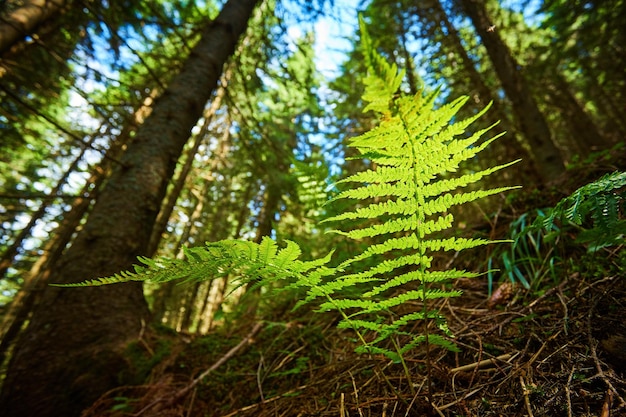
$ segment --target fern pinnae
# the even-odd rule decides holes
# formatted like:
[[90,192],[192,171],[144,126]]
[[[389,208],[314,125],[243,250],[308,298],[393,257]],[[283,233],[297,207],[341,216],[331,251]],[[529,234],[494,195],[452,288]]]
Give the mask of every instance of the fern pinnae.
[[[441,178],[442,174],[457,172],[461,163],[473,157],[497,138],[478,142],[489,129],[481,130],[463,139],[458,138],[487,108],[468,118],[454,123],[450,123],[467,100],[465,96],[435,109],[437,92],[409,97],[396,97],[399,75],[395,67],[388,64],[372,51],[366,60],[370,66],[363,99],[370,102],[365,109],[382,113],[382,120],[377,127],[351,141],[350,146],[361,152],[361,157],[372,161],[377,168],[350,175],[341,183],[357,183],[354,188],[342,191],[332,201],[347,199],[375,201],[367,205],[332,217],[326,221],[357,220],[369,221],[362,228],[333,231],[350,238],[374,240],[368,248],[346,261],[342,267],[352,267],[361,262],[381,258],[375,265],[337,279],[342,290],[351,285],[370,285],[369,290],[362,291],[360,299],[349,298],[337,299],[340,293],[333,293],[334,300],[322,305],[351,311],[344,318],[341,326],[376,332],[375,338],[365,350],[382,352],[392,356],[397,354],[378,345],[392,335],[405,334],[401,329],[413,320],[442,320],[440,313],[429,309],[430,300],[459,296],[460,292],[435,288],[434,284],[464,277],[474,277],[480,274],[463,271],[430,271],[432,259],[429,253],[439,251],[456,251],[491,243],[486,239],[434,238],[430,236],[450,228],[454,219],[448,210],[453,206],[505,191],[514,187],[504,187],[487,190],[450,193],[510,165],[506,164],[453,178]],[[422,304],[422,310],[402,315],[385,324],[381,314],[416,301]],[[451,347],[447,339],[426,333],[425,337],[410,337],[407,343],[413,347],[420,341]],[[364,47],[371,44],[361,19],[361,29]],[[418,284],[417,289],[410,287],[414,283]]]
[[407,176],[410,172],[410,167],[381,166],[374,170],[368,170],[354,174],[345,179],[339,180],[336,184],[351,182],[360,183],[390,183],[396,181],[401,181],[407,178]]
[[443,283],[452,280],[460,278],[473,278],[482,274],[459,270],[452,269],[454,270],[442,271],[411,271],[394,277],[383,284],[374,288],[370,291],[363,294],[364,297],[373,297],[395,287],[399,287],[405,284],[412,282],[419,281],[431,284],[439,282]]
[[[555,221],[559,220],[565,225],[574,225],[581,230],[577,237],[578,242],[589,244],[588,251],[594,252],[604,247],[618,245],[622,243],[626,234],[626,221],[623,217],[623,202],[626,196],[626,172],[616,171],[612,173],[606,174],[597,180],[581,187],[563,199],[545,215],[539,216],[532,226],[534,230],[542,227],[549,231],[555,229]],[[592,221],[592,227],[588,229],[583,227],[584,222],[589,219],[589,214]]]
[[[444,179],[435,184],[426,184],[421,191],[425,197],[431,197],[439,195],[439,199],[449,197],[441,196],[441,193],[451,191],[478,181],[484,177],[520,161],[519,160],[490,169],[464,175],[456,178]],[[492,195],[515,189],[520,187],[509,186],[485,190],[479,190],[468,193],[457,194],[453,196],[455,200],[450,204],[458,205]],[[427,201],[427,205],[434,205],[438,203],[437,199]]]
[[[411,195],[413,191],[412,189],[413,185],[404,181],[400,181],[396,183],[376,183],[344,191],[330,201],[331,202],[346,198],[360,200],[371,198],[392,196],[396,197],[405,198]],[[334,218],[324,219],[324,222],[333,221]]]

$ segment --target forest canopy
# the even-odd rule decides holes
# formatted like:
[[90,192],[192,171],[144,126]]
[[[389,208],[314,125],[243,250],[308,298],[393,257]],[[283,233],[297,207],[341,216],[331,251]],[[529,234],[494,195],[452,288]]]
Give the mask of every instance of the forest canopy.
[[[427,335],[425,352],[403,338],[440,325],[442,347],[455,340],[470,363],[516,351],[522,361],[531,348],[516,345],[521,339],[549,347],[548,338],[576,334],[574,330],[538,332],[532,307],[551,301],[572,316],[600,314],[595,290],[613,300],[602,314],[608,329],[623,310],[624,236],[626,57],[625,1],[332,0],[139,1],[9,0],[0,3],[0,407],[11,416],[77,416],[98,404],[113,389],[146,383],[163,358],[179,363],[168,337],[198,340],[216,335],[246,336],[252,327],[261,340],[270,340],[273,327],[325,328],[333,345],[356,336],[329,324],[346,319],[323,303],[292,311],[309,293],[257,271],[257,279],[242,281],[235,271],[216,263],[216,278],[193,279],[179,272],[185,282],[135,282],[97,287],[67,288],[73,284],[124,274],[142,261],[149,266],[180,265],[204,252],[191,248],[225,248],[216,242],[249,242],[232,248],[260,248],[285,257],[267,242],[287,242],[293,268],[307,264],[325,280],[333,267],[361,280],[344,299],[364,291],[372,277],[355,268],[378,270],[391,300],[414,276],[422,287],[410,288],[400,304],[354,314],[368,331],[382,350],[345,348],[344,354],[375,361],[381,351],[400,365],[407,384],[388,395],[369,390],[370,399],[394,397],[407,413],[417,397],[423,410],[463,413],[460,403],[445,411],[435,404],[433,387],[451,393],[435,364]],[[613,340],[602,327],[584,333],[596,376],[612,400],[577,398],[570,389],[587,364],[568,362],[564,382],[541,405],[526,404],[526,391],[507,415],[533,414],[563,403],[571,415],[584,408],[596,413],[605,405],[624,411],[623,359],[610,348],[626,340],[622,324],[613,332],[625,338]],[[512,311],[531,325],[512,331],[508,351],[467,345],[459,317],[478,308],[488,314]],[[387,270],[380,266],[402,253],[410,233],[433,234],[432,257],[419,242],[420,257]],[[265,400],[262,387],[281,396],[289,390],[278,382],[265,387],[259,376],[258,389],[248,400],[212,400],[227,413]],[[306,353],[304,348],[289,379],[334,363],[318,351]],[[426,213],[413,219],[403,203],[405,198],[443,219],[426,227]],[[429,390],[417,390],[409,368],[421,366],[425,354]],[[372,224],[378,215],[391,243],[370,259],[358,254],[375,252],[380,229]],[[403,194],[409,189],[426,190],[434,177],[443,186],[423,201]],[[422,170],[409,179],[402,157],[409,145]],[[138,365],[128,346],[146,350],[150,364]],[[401,119],[410,141],[393,149]],[[391,381],[377,364],[373,373],[381,387]],[[415,290],[439,299],[430,310]],[[604,368],[603,355],[617,360],[615,371]],[[437,281],[427,270],[455,271]],[[454,196],[447,184],[461,184],[464,197]],[[476,372],[468,379],[467,394],[480,379]],[[338,414],[338,398],[322,398]],[[475,250],[473,243],[508,242]],[[409,331],[407,316],[424,320]],[[386,320],[395,325],[389,334],[380,329]],[[387,138],[382,144],[365,140],[373,135]],[[360,412],[358,395],[349,413]],[[126,403],[117,410],[140,412]],[[584,303],[573,294],[592,297]],[[450,302],[449,294],[465,294]],[[360,191],[349,191],[356,180]]]

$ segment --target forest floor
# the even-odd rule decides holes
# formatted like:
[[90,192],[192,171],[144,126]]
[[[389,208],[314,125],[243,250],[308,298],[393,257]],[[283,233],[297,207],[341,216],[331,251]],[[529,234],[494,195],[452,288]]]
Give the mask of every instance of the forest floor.
[[[532,284],[530,290],[507,281],[490,296],[486,277],[457,281],[453,285],[464,292],[462,296],[441,301],[438,307],[447,320],[460,353],[423,345],[406,356],[403,363],[396,363],[383,356],[354,354],[357,343],[353,332],[335,328],[337,318],[329,314],[290,312],[290,304],[265,314],[262,323],[244,319],[206,336],[184,336],[171,331],[150,334],[135,346],[139,360],[137,366],[146,377],[139,385],[122,387],[105,395],[82,416],[144,416],[148,417],[219,416],[332,416],[337,417],[364,416],[626,416],[626,251],[623,245],[592,253],[573,247],[562,249],[558,255],[564,266],[557,275]],[[472,252],[455,260],[455,267],[473,269],[485,263],[485,253]],[[417,310],[422,306],[407,304],[404,308]],[[416,327],[413,331],[423,333],[425,329]]]

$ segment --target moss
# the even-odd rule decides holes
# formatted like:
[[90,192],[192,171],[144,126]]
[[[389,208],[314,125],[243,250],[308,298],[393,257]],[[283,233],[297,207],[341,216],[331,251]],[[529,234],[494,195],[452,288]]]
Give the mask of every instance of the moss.
[[600,279],[616,275],[623,275],[626,270],[626,250],[621,249],[615,253],[607,252],[608,253],[586,252],[581,255],[579,259],[573,261],[571,267],[573,272],[577,272],[586,277],[593,279]]
[[122,372],[119,377],[124,383],[132,385],[140,384],[145,382],[154,367],[171,354],[171,341],[164,338],[157,338],[150,348],[145,341],[136,341],[129,344],[125,350],[125,355],[130,364],[129,369]]
[[[278,393],[290,392],[295,387],[305,384],[312,370],[327,362],[327,353],[324,347],[322,327],[315,322],[300,322],[294,320],[287,323],[268,322],[263,330],[257,335],[252,343],[241,350],[208,376],[198,386],[196,400],[212,405],[215,409],[229,409],[241,407],[261,401],[260,391],[264,398],[270,398]],[[249,329],[243,328],[235,333],[229,333],[223,328],[215,333],[200,337],[188,344],[178,356],[172,372],[178,374],[185,374],[192,378],[209,368],[240,342]]]

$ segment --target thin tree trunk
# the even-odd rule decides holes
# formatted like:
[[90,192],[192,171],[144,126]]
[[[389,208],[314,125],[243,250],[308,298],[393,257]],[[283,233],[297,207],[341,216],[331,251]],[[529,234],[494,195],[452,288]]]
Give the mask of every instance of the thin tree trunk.
[[571,91],[570,87],[564,78],[559,74],[554,74],[552,78],[555,84],[548,84],[548,87],[551,91],[550,97],[554,106],[561,109],[564,121],[568,127],[572,144],[577,148],[580,156],[585,156],[592,152],[609,148],[611,143],[598,128],[587,112],[583,108]]
[[[0,279],[4,278],[7,271],[14,261],[26,239],[30,238],[32,230],[38,221],[46,214],[48,207],[54,203],[55,198],[61,191],[70,176],[77,169],[79,162],[83,159],[84,153],[87,148],[83,148],[83,150],[79,156],[75,158],[66,170],[55,186],[49,194],[50,198],[44,199],[36,210],[30,216],[28,223],[22,228],[9,246],[0,256]],[[96,139],[93,136],[91,143]]]
[[215,280],[199,283],[196,296],[196,301],[194,305],[192,321],[191,320],[189,331],[195,334],[201,334],[201,327],[203,324],[203,315],[206,311],[207,306],[209,303],[209,299],[212,285]]
[[411,95],[417,94],[419,90],[418,82],[416,78],[416,74],[413,59],[408,49],[407,44],[406,30],[405,26],[404,15],[401,14],[399,17],[400,31],[400,45],[402,49],[401,52],[405,61],[405,65],[407,77],[409,88]]
[[507,131],[507,138],[497,141],[495,146],[499,146],[499,150],[504,150],[503,155],[498,159],[498,163],[503,163],[513,159],[521,158],[527,160],[531,159],[526,151],[521,145],[515,135],[515,130],[512,125],[506,114],[502,109],[502,105],[500,101],[496,99],[475,66],[462,43],[459,33],[450,21],[447,14],[442,6],[440,1],[436,0],[431,4],[434,10],[434,16],[445,30],[447,35],[444,39],[446,43],[461,59],[464,72],[469,78],[471,84],[475,89],[475,93],[472,98],[475,102],[484,106],[491,102],[493,103],[492,108],[485,116],[490,124],[496,123],[499,119],[500,123],[492,130],[495,135]]
[[165,324],[173,328],[168,319],[170,317],[169,313],[171,309],[168,309],[168,301],[172,298],[177,282],[170,281],[161,284],[154,292],[154,303],[152,307],[152,313],[154,322],[157,323]]
[[199,295],[199,291],[201,287],[201,283],[197,281],[191,285],[187,285],[185,289],[184,306],[184,312],[181,319],[180,324],[180,330],[190,333],[191,331],[191,326],[193,322],[193,314],[196,309],[195,305],[197,302]]
[[497,28],[490,30],[492,25],[485,7],[484,0],[460,0],[461,5],[473,24],[485,47],[503,88],[513,107],[521,131],[530,145],[530,151],[535,162],[535,166],[544,182],[550,182],[560,176],[565,170],[564,162],[560,152],[553,142],[550,130],[530,91],[519,66],[507,46],[498,34]]
[[20,231],[11,244],[0,256],[0,280],[4,277],[8,269],[13,263],[15,258],[18,254],[25,240],[31,236],[31,233],[36,224],[46,213],[49,207],[54,201],[54,197],[60,194],[62,189],[66,184],[71,174],[75,173],[80,162],[83,160],[85,152],[92,147],[98,136],[94,135],[82,149],[80,153],[70,164],[49,194],[53,198],[44,199],[39,206],[36,211],[32,213],[28,222]]
[[[596,77],[590,76],[584,80],[589,84],[585,89],[584,93],[594,104],[598,108],[598,113],[603,115],[603,125],[605,132],[609,132],[615,142],[622,140],[626,135],[626,123],[623,116],[624,108],[616,104],[611,94],[607,94],[606,90],[600,83]],[[594,74],[593,69],[583,63],[583,73],[588,74]]]
[[27,36],[31,35],[36,31],[37,27],[60,11],[69,2],[65,0],[25,0],[23,5],[12,12],[5,18],[0,20],[0,56],[8,50],[14,45],[21,41]]
[[[136,256],[146,254],[152,229],[169,181],[182,150],[216,85],[225,62],[232,54],[254,8],[260,0],[228,0],[217,18],[208,24],[179,74],[175,76],[163,95],[155,102],[152,113],[138,131],[122,160],[123,166],[114,172],[96,202],[86,223],[55,269],[50,280],[56,283],[70,283],[113,274],[130,268],[136,261]],[[0,404],[4,417],[75,417],[102,394],[120,384],[119,375],[128,372],[129,365],[123,353],[127,343],[137,338],[150,315],[139,283],[75,289],[47,287],[34,311],[28,327],[17,341],[0,397]]]
[[223,300],[221,297],[223,288],[225,281],[224,277],[219,279],[215,279],[208,283],[208,287],[207,294],[202,307],[199,313],[199,322],[197,332],[199,334],[206,334],[210,331],[214,318],[216,312]]

